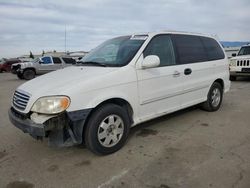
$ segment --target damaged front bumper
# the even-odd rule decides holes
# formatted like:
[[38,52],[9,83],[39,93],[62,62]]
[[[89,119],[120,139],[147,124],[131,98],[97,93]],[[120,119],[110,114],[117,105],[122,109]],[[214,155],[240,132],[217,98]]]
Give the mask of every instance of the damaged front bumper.
[[82,136],[84,124],[91,110],[91,109],[82,110],[70,112],[66,112],[50,118],[43,123],[36,123],[30,119],[31,114],[23,114],[17,111],[13,108],[10,108],[8,114],[9,112],[9,118],[12,124],[14,124],[17,128],[21,129],[25,133],[29,133],[33,137],[37,139],[43,139],[44,137],[48,137],[48,141],[50,146],[69,146],[82,143]]

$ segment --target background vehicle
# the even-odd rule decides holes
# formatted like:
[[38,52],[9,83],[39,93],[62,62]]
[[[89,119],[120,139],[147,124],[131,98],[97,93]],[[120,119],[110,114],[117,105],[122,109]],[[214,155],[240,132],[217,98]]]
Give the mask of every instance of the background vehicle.
[[6,60],[1,62],[0,67],[0,72],[10,72],[12,64],[19,63],[20,63],[22,62],[18,59],[8,59]]
[[246,46],[242,46],[236,57],[236,54],[233,55],[234,57],[230,59],[230,79],[231,81],[235,81],[239,76],[243,77],[250,76],[250,45],[245,45]]
[[16,73],[18,77],[18,78],[23,79],[29,80],[34,78],[37,75],[43,74],[60,69],[65,68],[63,67],[71,66],[71,65],[76,63],[76,62],[73,58],[69,57],[59,57],[47,56],[43,56],[45,57],[38,58],[33,61],[34,62],[29,62],[13,64],[11,70],[12,68],[12,73]]
[[141,35],[123,36],[106,41],[81,59],[77,66],[70,67],[50,73],[25,83],[16,90],[13,97],[13,103],[9,113],[10,120],[17,127],[36,138],[48,137],[51,145],[65,146],[84,143],[93,152],[99,154],[109,154],[117,151],[125,144],[131,127],[154,118],[200,103],[204,110],[212,112],[219,109],[223,98],[223,93],[228,91],[230,87],[228,60],[220,44],[213,38],[203,35],[178,32],[161,32]]

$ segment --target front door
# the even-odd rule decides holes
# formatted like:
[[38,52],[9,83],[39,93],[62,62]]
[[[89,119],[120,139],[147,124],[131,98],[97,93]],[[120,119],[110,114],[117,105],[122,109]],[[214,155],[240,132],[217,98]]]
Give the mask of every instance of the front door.
[[36,71],[37,69],[37,74],[42,74],[47,73],[53,70],[53,67],[54,65],[51,57],[47,56],[46,57],[42,57],[41,59],[42,61],[37,64]]
[[[157,55],[160,59],[160,65],[159,67],[144,69],[139,68],[137,71],[138,83],[139,103],[139,112],[141,121],[144,121],[153,117],[159,116],[166,113],[179,109],[181,105],[182,82],[181,77],[181,68],[176,64],[176,60],[173,46],[172,41],[170,35],[158,35],[153,38],[148,45],[144,51],[140,59],[142,59],[149,55]],[[140,61],[137,62],[140,63]]]

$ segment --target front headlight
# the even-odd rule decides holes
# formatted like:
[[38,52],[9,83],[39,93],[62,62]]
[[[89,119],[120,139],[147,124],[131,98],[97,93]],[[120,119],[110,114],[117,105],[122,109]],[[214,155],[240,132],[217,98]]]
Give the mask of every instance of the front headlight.
[[33,105],[31,111],[44,114],[56,114],[64,111],[69,107],[70,103],[70,99],[66,96],[51,96],[47,97],[43,97],[38,99]]
[[233,59],[233,61],[231,58],[230,62],[230,66],[236,66],[236,60]]

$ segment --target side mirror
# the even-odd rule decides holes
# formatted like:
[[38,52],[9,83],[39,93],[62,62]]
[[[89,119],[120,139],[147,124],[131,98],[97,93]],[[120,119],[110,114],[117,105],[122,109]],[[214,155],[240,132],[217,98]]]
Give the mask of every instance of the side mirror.
[[237,55],[238,54],[234,53],[233,52],[232,57],[236,57]]
[[41,59],[39,62],[39,64],[43,64],[44,63]]
[[160,64],[160,60],[158,56],[154,55],[150,55],[146,57],[145,57],[142,63],[142,68],[144,69],[158,67]]

